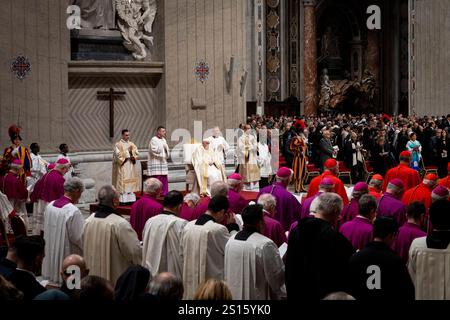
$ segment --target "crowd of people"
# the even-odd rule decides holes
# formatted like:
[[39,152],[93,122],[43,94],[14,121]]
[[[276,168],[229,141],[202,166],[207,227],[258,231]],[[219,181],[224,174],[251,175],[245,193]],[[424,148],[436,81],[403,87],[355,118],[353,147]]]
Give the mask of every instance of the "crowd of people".
[[[351,116],[339,115],[333,119],[326,117],[250,117],[238,137],[236,155],[239,161],[234,174],[226,176],[224,161],[229,147],[217,128],[194,149],[191,161],[196,177],[192,192],[169,191],[168,180],[169,149],[165,137],[165,127],[159,127],[149,146],[148,171],[142,195],[136,197],[138,182],[136,168],[139,151],[131,141],[129,130],[123,130],[121,140],[114,147],[112,184],[98,190],[98,208],[85,220],[77,204],[84,190],[83,181],[73,175],[67,145],[61,145],[61,154],[51,168],[39,155],[39,146],[33,143],[30,154],[21,144],[20,131],[14,126],[10,128],[11,146],[5,150],[0,185],[1,240],[7,249],[0,258],[0,299],[70,300],[173,301],[183,299],[244,300],[379,299],[450,299],[447,276],[442,273],[450,247],[450,167],[447,157],[447,134],[450,127],[450,117],[390,117],[386,115]],[[350,196],[338,174],[343,163],[351,169],[353,183]],[[320,169],[320,174],[305,185],[305,173],[312,164]],[[131,209],[129,221],[115,211],[120,203],[129,205]],[[256,202],[249,202],[243,195],[243,189],[257,192]],[[366,160],[374,169],[366,184]],[[273,171],[274,162],[286,160],[286,165]],[[10,244],[7,236],[11,229],[16,236]],[[281,151],[284,159],[274,159],[277,149]],[[297,193],[305,191],[303,198],[290,191],[292,186]],[[434,165],[435,173],[424,171]],[[281,136],[279,145],[273,137]]]

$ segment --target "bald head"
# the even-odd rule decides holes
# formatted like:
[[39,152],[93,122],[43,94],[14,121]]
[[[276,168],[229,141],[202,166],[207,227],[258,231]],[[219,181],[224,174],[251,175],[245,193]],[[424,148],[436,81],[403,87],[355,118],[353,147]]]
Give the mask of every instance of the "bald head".
[[86,263],[83,257],[80,256],[75,254],[74,254],[67,256],[63,261],[61,269],[61,275],[64,281],[68,280],[67,279],[71,274],[71,272],[66,272],[69,267],[72,266],[77,266],[80,270],[80,275],[82,280],[85,277],[89,274],[89,269],[87,269]]

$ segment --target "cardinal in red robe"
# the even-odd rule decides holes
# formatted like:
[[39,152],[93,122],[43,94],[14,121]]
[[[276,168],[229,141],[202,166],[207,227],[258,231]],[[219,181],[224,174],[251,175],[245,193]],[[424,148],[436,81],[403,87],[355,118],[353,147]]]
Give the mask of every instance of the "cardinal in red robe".
[[448,176],[444,178],[439,181],[439,185],[446,187],[448,189],[450,189],[450,161],[448,164]]
[[400,164],[396,167],[393,168],[388,171],[385,177],[383,187],[383,191],[386,191],[387,186],[389,182],[395,179],[399,179],[403,181],[405,191],[417,186],[421,183],[421,179],[419,173],[415,170],[410,167],[412,155],[409,151],[403,151],[400,155]]
[[369,194],[374,197],[378,200],[381,198],[383,191],[382,193],[383,182],[383,178],[381,175],[377,174],[371,178],[369,185]]
[[333,179],[335,187],[334,192],[340,195],[343,201],[344,205],[347,205],[349,202],[345,187],[341,179],[337,177],[339,173],[339,167],[338,163],[335,159],[331,159],[326,160],[324,164],[325,171],[319,176],[314,178],[311,182],[309,186],[307,194],[307,198],[311,197],[315,195],[319,192],[319,187],[321,182],[324,177],[330,177]]

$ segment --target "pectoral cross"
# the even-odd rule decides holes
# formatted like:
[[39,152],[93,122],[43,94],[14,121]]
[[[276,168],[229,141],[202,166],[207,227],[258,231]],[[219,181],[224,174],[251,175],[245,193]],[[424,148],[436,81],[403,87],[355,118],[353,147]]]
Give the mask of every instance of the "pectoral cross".
[[110,138],[114,138],[114,101],[120,97],[126,95],[126,92],[122,91],[116,91],[112,88],[110,88],[109,91],[98,91],[97,93],[98,97],[103,98],[108,98],[110,103],[109,106],[109,111],[110,117],[109,128]]

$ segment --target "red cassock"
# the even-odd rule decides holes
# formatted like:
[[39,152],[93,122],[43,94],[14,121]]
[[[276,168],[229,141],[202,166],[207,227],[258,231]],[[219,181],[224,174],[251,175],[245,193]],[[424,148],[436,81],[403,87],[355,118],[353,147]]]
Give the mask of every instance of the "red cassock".
[[378,192],[375,188],[369,186],[369,195],[370,195],[376,198],[377,201],[381,198],[382,194],[382,192]]
[[431,202],[431,190],[424,184],[422,183],[417,186],[413,188],[406,191],[403,196],[402,201],[406,207],[407,206],[413,202],[422,202],[425,206],[427,210],[430,208]]
[[348,197],[343,182],[339,178],[335,176],[329,171],[324,171],[320,176],[313,178],[308,188],[307,197],[307,198],[311,197],[315,195],[319,192],[319,187],[321,182],[324,177],[329,177],[333,179],[335,187],[334,188],[334,192],[338,194],[342,197],[345,206],[349,203]]
[[450,189],[450,175],[448,176],[447,177],[442,179],[439,181],[439,185],[443,186],[449,189]]
[[397,178],[403,181],[405,190],[408,190],[417,186],[421,183],[421,179],[419,173],[413,169],[404,164],[401,164],[389,170],[386,175],[384,181],[383,187],[383,191],[386,191],[387,186],[390,181]]

